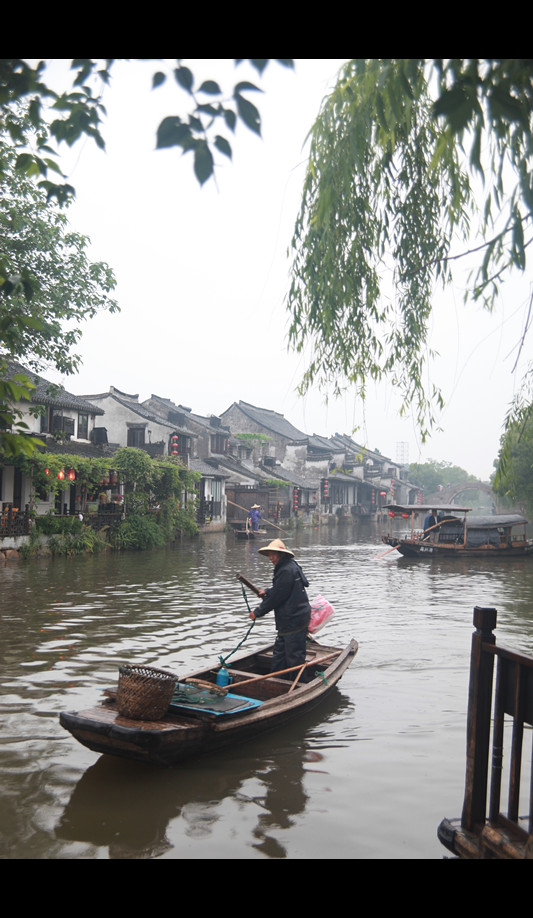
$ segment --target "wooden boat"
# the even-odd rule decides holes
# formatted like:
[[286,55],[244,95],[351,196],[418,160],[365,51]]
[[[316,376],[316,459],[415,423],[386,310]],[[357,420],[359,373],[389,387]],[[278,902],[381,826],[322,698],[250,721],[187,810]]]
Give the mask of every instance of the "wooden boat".
[[[314,708],[332,692],[357,653],[358,645],[353,639],[345,648],[326,646],[308,638],[305,666],[271,675],[273,644],[236,658],[234,663],[228,664],[228,673],[232,681],[226,695],[217,695],[216,680],[219,664],[180,679],[167,712],[156,721],[139,721],[121,715],[117,707],[117,689],[106,690],[102,703],[86,710],[60,713],[60,724],[79,742],[93,751],[160,765],[172,765],[189,756],[215,750],[284,724],[291,719]],[[302,682],[306,672],[310,681]]]
[[[388,504],[383,508],[389,512],[390,524],[390,534],[382,536],[382,541],[398,551],[402,556],[423,558],[440,557],[471,557],[516,558],[533,554],[533,541],[526,537],[527,519],[519,514],[469,516],[471,507]],[[410,522],[410,532],[393,534],[394,521],[399,518]],[[424,533],[423,528],[424,518],[433,510],[437,515],[437,523]]]
[[257,538],[265,538],[267,534],[266,530],[252,530],[250,527],[245,529],[235,529],[235,535],[238,540],[253,540]]

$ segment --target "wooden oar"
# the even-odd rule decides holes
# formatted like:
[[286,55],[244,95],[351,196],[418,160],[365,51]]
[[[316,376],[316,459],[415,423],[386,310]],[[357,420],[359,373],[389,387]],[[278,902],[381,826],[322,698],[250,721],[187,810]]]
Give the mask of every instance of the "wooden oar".
[[383,557],[392,551],[397,549],[397,546],[393,546],[393,547],[387,550],[374,558],[373,559],[373,560],[377,560]]
[[[267,519],[262,517],[262,521],[272,526],[282,532],[286,534],[288,530],[285,530],[273,523]],[[237,504],[227,498],[227,503],[228,503],[237,508],[242,510],[248,514],[250,510]]]
[[424,539],[426,534],[426,533],[430,532],[434,529],[438,528],[439,527],[445,523],[452,521],[450,520],[456,521],[460,521],[460,518],[456,517],[449,517],[445,519],[444,519],[439,522],[438,522],[424,531]]
[[241,574],[236,574],[236,578],[251,590],[259,597],[260,597],[261,590],[254,585]]
[[295,678],[289,689],[289,690],[288,694],[292,693],[298,682],[302,673],[305,668],[306,664],[303,664],[300,669]]
[[316,665],[327,662],[331,662],[335,657],[331,655],[309,661],[303,664],[299,664],[295,666],[279,671],[272,672],[259,676],[254,677],[251,679],[232,683],[232,688],[241,688],[246,685],[247,685],[270,678],[276,677],[286,673],[304,669],[309,666]]

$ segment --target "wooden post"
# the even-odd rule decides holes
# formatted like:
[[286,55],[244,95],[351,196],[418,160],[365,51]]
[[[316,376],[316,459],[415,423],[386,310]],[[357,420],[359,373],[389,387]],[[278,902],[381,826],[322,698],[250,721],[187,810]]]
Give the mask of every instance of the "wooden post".
[[465,794],[461,822],[463,828],[469,831],[473,831],[475,823],[485,823],[487,796],[490,734],[494,659],[493,653],[484,652],[483,645],[497,643],[493,631],[496,627],[497,613],[495,608],[474,607],[473,622],[476,629],[472,636],[468,707]]

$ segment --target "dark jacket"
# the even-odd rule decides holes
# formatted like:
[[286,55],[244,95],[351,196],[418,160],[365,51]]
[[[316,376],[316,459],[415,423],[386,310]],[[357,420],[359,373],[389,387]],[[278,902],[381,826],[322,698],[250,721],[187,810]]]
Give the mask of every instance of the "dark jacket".
[[309,585],[304,573],[294,558],[287,557],[281,559],[275,567],[272,587],[266,590],[266,596],[254,612],[256,617],[261,617],[274,609],[275,615],[276,629],[281,635],[306,629],[310,621],[311,609],[305,587]]

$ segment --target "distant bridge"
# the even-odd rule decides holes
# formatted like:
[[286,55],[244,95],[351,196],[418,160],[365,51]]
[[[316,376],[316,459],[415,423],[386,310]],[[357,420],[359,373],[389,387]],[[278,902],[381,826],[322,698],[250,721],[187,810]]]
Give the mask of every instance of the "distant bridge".
[[498,513],[498,498],[494,493],[491,486],[479,481],[467,481],[424,496],[424,504],[428,505],[433,503],[443,505],[453,503],[458,496],[468,491],[483,492],[489,495],[495,509]]

